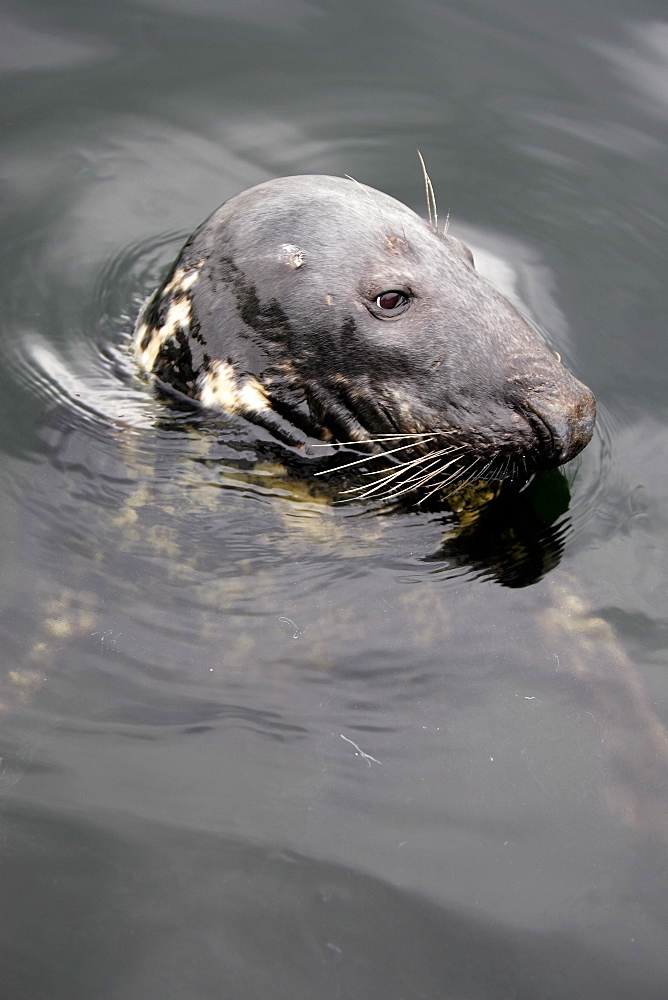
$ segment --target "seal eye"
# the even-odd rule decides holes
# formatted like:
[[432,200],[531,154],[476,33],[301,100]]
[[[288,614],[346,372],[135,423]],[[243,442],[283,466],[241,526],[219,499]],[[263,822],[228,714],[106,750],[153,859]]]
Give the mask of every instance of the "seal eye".
[[403,313],[410,303],[410,297],[404,292],[397,290],[388,290],[378,295],[375,299],[374,303],[376,307],[375,313],[381,318],[393,317]]

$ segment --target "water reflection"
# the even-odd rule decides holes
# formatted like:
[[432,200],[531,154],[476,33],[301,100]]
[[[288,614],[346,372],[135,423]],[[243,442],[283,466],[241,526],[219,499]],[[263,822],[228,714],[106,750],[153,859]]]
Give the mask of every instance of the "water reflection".
[[569,506],[570,493],[566,476],[558,471],[538,474],[525,489],[520,490],[510,485],[499,490],[497,495],[481,505],[472,507],[464,501],[455,516],[455,525],[448,529],[438,551],[429,556],[429,561],[443,562],[449,567],[455,566],[473,571],[474,575],[495,580],[503,586],[517,588],[534,584],[558,565],[569,533],[568,520],[564,518]]

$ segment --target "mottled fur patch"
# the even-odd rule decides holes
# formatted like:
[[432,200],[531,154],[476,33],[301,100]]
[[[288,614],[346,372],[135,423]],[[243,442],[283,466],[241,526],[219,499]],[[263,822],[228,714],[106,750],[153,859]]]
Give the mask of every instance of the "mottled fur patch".
[[175,293],[184,293],[192,288],[197,281],[199,276],[199,272],[197,268],[188,269],[186,268],[181,268],[176,270],[171,280],[164,288],[163,293],[166,296]]
[[199,269],[203,260],[194,267],[177,268],[169,281],[163,289],[158,301],[153,300],[143,310],[135,332],[134,347],[135,355],[140,366],[147,372],[154,373],[159,362],[161,353],[171,339],[175,345],[183,342],[183,335],[190,332],[192,308],[188,293],[199,279]]
[[184,296],[172,302],[167,311],[164,323],[161,327],[151,329],[145,322],[139,325],[135,339],[135,354],[138,362],[145,371],[153,372],[160,352],[169,339],[175,337],[178,331],[187,331],[190,325],[191,313],[191,304],[189,299]]
[[229,361],[213,361],[209,371],[200,375],[198,379],[198,398],[204,406],[212,408],[221,408],[229,412],[241,414],[254,413],[272,408],[264,387],[256,378],[249,376],[240,381],[237,377],[234,367]]

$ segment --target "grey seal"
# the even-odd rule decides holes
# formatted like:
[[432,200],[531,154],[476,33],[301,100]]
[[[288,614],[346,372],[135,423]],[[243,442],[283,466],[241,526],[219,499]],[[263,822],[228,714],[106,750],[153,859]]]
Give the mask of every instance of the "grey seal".
[[314,441],[356,443],[373,452],[401,452],[405,477],[417,487],[437,488],[459,476],[474,479],[525,478],[569,461],[591,440],[595,419],[594,394],[567,371],[520,312],[476,271],[470,249],[387,194],[348,179],[313,174],[273,179],[243,192],[223,204],[190,237],[159,288],[144,305],[137,321],[134,344],[138,364],[165,390],[203,405],[238,415],[269,430],[281,442],[307,451]]

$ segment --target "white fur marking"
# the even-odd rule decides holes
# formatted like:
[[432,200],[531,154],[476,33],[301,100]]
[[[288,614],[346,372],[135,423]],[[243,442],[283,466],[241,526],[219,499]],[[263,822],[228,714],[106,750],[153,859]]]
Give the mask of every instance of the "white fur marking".
[[149,330],[146,324],[142,324],[138,329],[135,340],[135,353],[139,364],[148,372],[152,371],[161,349],[167,341],[176,333],[179,328],[184,330],[189,327],[191,315],[191,305],[189,300],[185,298],[172,304],[168,311],[164,325],[160,328],[151,331],[151,338],[146,348],[141,348],[142,341]]
[[197,268],[188,270],[186,269],[178,269],[167,286],[163,290],[163,297],[174,292],[186,292],[196,283],[199,277],[199,272]]
[[257,379],[250,377],[241,387],[238,394],[239,400],[244,410],[256,411],[271,408],[266,392],[265,388]]
[[201,376],[199,398],[204,406],[214,408],[222,408],[231,412],[236,412],[238,404],[237,386],[232,365],[228,362],[214,361],[211,367],[211,371]]
[[237,382],[233,366],[228,361],[214,361],[211,367],[211,371],[200,377],[199,384],[199,398],[204,406],[212,408],[221,408],[229,412],[242,414],[271,408],[264,387],[258,380],[251,376],[242,385]]

